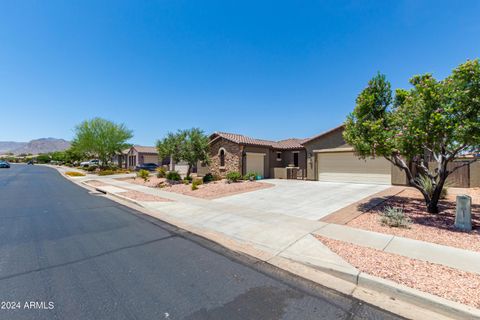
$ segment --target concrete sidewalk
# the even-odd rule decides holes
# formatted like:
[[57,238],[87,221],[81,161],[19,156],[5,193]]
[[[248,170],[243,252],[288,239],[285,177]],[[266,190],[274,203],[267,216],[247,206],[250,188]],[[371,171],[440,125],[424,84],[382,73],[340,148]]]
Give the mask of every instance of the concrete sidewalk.
[[[148,214],[177,226],[215,241],[231,249],[242,252],[307,278],[316,270],[332,275],[338,280],[321,277],[322,283],[344,293],[353,295],[366,289],[383,292],[397,299],[450,316],[461,318],[480,318],[480,310],[443,299],[391,282],[362,273],[333,252],[313,236],[317,234],[323,236],[385,251],[391,253],[444,265],[449,267],[480,274],[480,253],[399,237],[362,230],[334,224],[317,221],[221,202],[202,199],[134,184],[106,177],[95,176],[94,180],[99,180],[113,187],[93,187],[106,193],[128,200],[118,194],[124,189],[137,191],[171,200],[167,202],[146,202],[132,201],[147,210]],[[379,297],[372,301],[368,301],[373,296],[358,297],[375,304]],[[70,179],[80,182],[94,177]],[[405,310],[389,310],[401,314]],[[310,279],[317,281],[320,276],[316,275]],[[399,306],[393,305],[393,309]]]

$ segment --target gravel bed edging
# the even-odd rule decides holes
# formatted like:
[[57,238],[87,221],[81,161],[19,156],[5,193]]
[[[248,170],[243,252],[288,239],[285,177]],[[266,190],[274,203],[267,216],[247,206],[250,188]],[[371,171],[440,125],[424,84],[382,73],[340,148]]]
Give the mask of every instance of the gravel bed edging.
[[100,190],[99,188],[96,188],[96,190],[103,193],[108,195],[112,197],[116,197],[124,201],[126,201],[139,206],[143,208],[147,208],[140,202],[135,200],[119,194],[118,193],[114,193],[108,192],[104,190]]

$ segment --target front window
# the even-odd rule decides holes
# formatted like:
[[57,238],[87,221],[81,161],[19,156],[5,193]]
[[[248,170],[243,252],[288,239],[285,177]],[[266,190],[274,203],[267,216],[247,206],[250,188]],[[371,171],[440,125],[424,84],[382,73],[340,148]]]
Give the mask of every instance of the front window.
[[297,152],[293,154],[294,160],[294,166],[297,167],[299,166],[299,153]]
[[281,161],[282,159],[282,153],[281,152],[277,152],[276,155],[276,159],[277,161]]

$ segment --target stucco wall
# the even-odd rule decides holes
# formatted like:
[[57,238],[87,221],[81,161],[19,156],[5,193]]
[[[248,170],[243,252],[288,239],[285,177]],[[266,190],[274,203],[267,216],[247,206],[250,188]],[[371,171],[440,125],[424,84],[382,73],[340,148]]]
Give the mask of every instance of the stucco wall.
[[[270,152],[269,163],[270,169],[278,167],[285,167],[286,165],[285,156],[285,152],[279,151],[282,152],[282,156],[281,161],[277,161],[277,150],[272,149],[268,152]],[[272,177],[272,174],[271,175]]]
[[309,180],[317,180],[318,176],[317,171],[316,157],[312,150],[348,147],[342,136],[343,131],[343,127],[342,127],[329,133],[315,139],[304,144],[306,150],[306,154],[307,162],[306,160],[307,178]]

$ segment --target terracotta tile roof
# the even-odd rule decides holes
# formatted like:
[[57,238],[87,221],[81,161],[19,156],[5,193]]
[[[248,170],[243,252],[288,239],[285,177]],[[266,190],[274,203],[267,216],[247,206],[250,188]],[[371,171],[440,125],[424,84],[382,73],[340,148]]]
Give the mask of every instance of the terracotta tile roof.
[[137,150],[137,152],[141,153],[158,154],[156,147],[144,146],[135,145],[132,147],[136,149],[134,150]]
[[298,139],[292,138],[279,141],[273,141],[253,138],[239,134],[220,132],[216,132],[211,135],[211,140],[217,136],[233,142],[238,144],[268,147],[278,149],[300,149],[304,147],[300,144],[303,139]]
[[301,144],[304,139],[290,138],[288,139],[287,139],[276,142],[276,146],[274,146],[275,148],[282,149],[298,149],[303,148],[302,144]]

